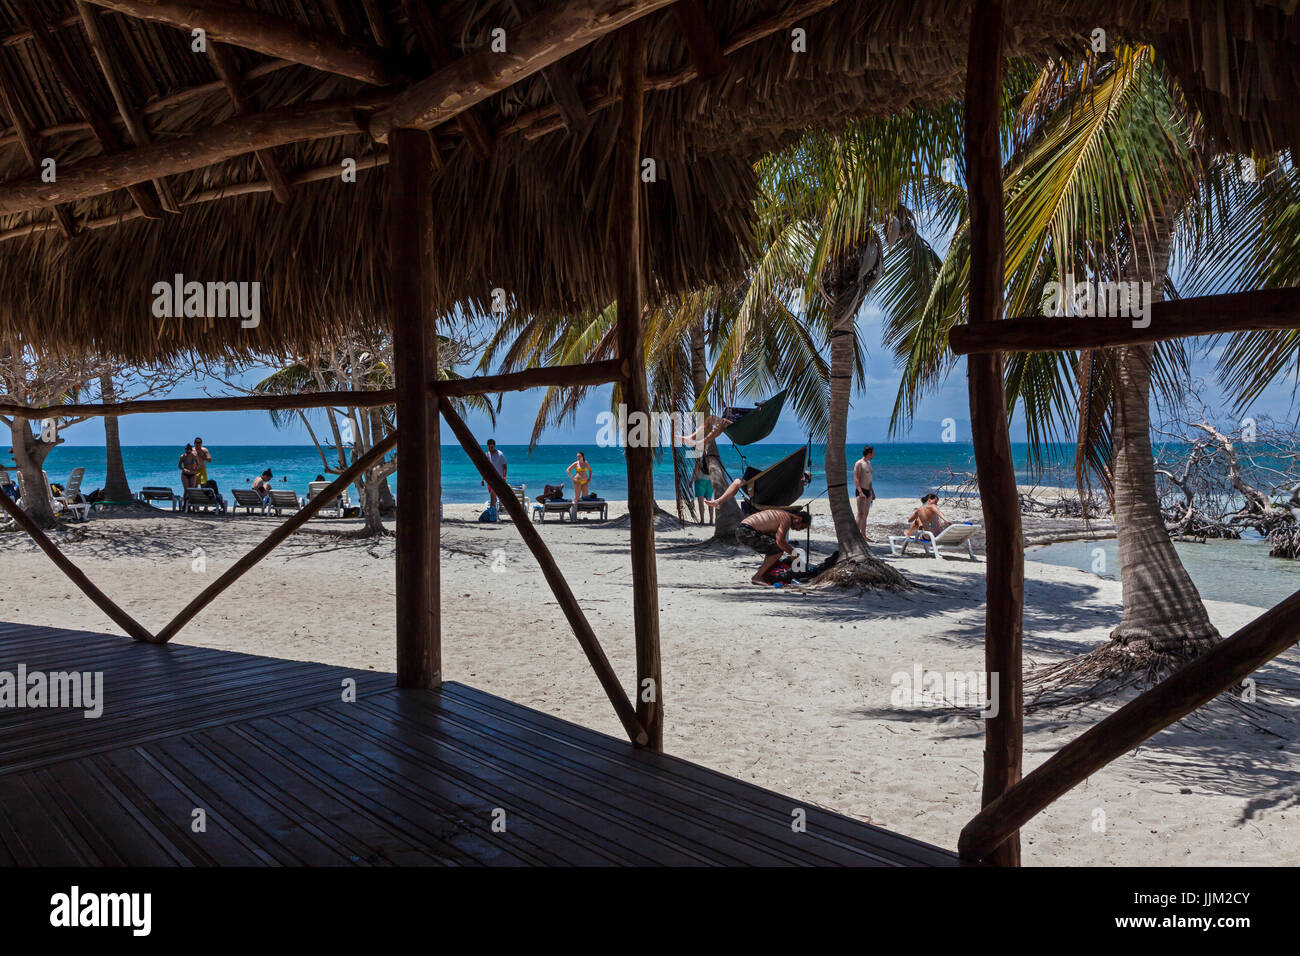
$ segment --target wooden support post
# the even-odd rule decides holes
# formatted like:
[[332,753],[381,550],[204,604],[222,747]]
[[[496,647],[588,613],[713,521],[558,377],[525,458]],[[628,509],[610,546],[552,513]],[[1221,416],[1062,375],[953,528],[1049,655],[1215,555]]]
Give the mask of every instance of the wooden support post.
[[475,466],[494,491],[538,563],[559,604],[629,737],[634,744],[646,745],[649,739],[613,668],[553,556],[530,521],[526,508],[491,464],[466,425],[449,403],[442,403],[441,413]]
[[65,556],[23,509],[0,490],[0,508],[7,513],[29,534],[37,545],[69,579],[80,590],[115,623],[134,639],[142,642],[157,643],[158,639],[95,586],[75,563]]
[[258,563],[277,546],[318,513],[335,501],[362,472],[381,461],[397,444],[397,434],[393,433],[376,445],[308,501],[306,505],[294,513],[253,549],[241,558],[217,579],[197,596],[159,632],[153,642],[164,643],[172,638],[188,622],[239,578]]
[[[1024,578],[1022,532],[1004,389],[1002,356],[998,353],[968,357],[969,394],[973,440],[986,534],[986,593],[985,656],[990,685],[997,674],[997,716],[986,720],[982,805],[987,806],[1020,780],[1023,746],[1022,629]],[[965,149],[971,214],[971,260],[969,294],[969,322],[973,325],[1001,320],[1003,311],[1005,221],[999,132],[1004,20],[1003,0],[976,0],[972,13],[965,97]],[[1020,865],[1020,847],[1018,830],[984,860],[1001,865]]]
[[404,688],[435,688],[441,683],[439,542],[440,538],[440,461],[439,396],[429,387],[437,372],[437,342],[432,298],[433,186],[433,158],[430,140],[424,132],[398,128],[390,135],[390,238],[394,371],[397,394],[397,417],[403,440],[399,448],[397,479],[396,605],[397,685]]
[[[617,331],[621,356],[628,368],[621,395],[629,416],[650,414],[642,320],[643,298],[640,173],[645,71],[645,43],[643,27],[638,23],[624,29],[621,74],[622,113],[616,144],[611,218],[614,225],[610,258],[615,264],[617,291]],[[653,449],[648,445],[626,448],[637,675],[637,715],[649,738],[647,748],[662,752],[663,698],[659,636],[659,612],[654,535]]]

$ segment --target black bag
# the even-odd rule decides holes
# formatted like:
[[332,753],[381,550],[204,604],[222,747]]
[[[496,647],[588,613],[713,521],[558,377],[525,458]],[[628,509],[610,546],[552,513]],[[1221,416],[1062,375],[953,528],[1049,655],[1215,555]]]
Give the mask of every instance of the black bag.
[[537,496],[536,501],[543,503],[554,501],[563,500],[563,485],[548,485],[544,485],[544,489],[541,495]]

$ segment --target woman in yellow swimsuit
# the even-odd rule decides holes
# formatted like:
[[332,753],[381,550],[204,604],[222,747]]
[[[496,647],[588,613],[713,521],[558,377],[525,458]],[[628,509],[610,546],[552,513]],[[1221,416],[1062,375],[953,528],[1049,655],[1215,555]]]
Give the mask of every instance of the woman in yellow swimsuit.
[[591,467],[587,461],[583,452],[578,452],[576,461],[567,468],[566,472],[572,480],[574,488],[574,502],[578,501],[588,495],[593,472]]

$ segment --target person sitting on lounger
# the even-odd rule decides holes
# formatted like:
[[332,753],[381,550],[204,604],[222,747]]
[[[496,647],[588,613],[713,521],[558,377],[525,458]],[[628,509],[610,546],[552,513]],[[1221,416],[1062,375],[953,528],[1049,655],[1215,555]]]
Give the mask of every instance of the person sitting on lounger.
[[253,479],[252,484],[252,490],[260,496],[264,505],[270,501],[270,493],[272,489],[272,471],[268,468],[259,476]]
[[790,530],[803,530],[809,525],[807,512],[789,512],[777,509],[768,509],[745,518],[738,527],[736,534],[738,542],[748,546],[758,553],[765,556],[765,560],[751,580],[754,584],[767,586],[763,576],[779,561],[782,554],[793,554],[794,550],[788,543],[787,536]]
[[938,494],[930,493],[921,498],[921,506],[913,512],[909,519],[909,525],[907,531],[907,537],[919,537],[920,532],[929,532],[936,536],[953,523],[943,514],[938,505]]
[[761,407],[763,403],[758,403],[752,408],[744,408],[726,407],[719,416],[706,416],[703,424],[689,435],[683,435],[681,439],[682,443],[694,447],[702,447],[708,442],[715,439],[746,415]]
[[[704,502],[712,509],[716,510],[724,503],[734,498],[736,494],[750,482],[753,478],[747,479],[742,477],[732,481],[725,491],[715,499],[708,499]],[[801,478],[801,487],[806,487],[811,480],[811,473],[804,471]]]

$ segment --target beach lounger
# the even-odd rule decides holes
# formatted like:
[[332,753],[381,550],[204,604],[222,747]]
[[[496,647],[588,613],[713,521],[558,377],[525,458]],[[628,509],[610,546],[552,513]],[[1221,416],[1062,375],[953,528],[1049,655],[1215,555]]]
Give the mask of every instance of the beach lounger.
[[171,510],[175,511],[179,509],[180,500],[170,488],[158,486],[146,486],[137,493],[136,500],[144,505],[156,501],[165,501],[171,503]]
[[927,531],[921,531],[911,536],[889,536],[890,552],[897,556],[906,554],[907,545],[912,543],[919,544],[924,552],[928,549],[936,560],[943,560],[942,548],[954,549],[965,545],[970,559],[975,560],[972,538],[981,529],[980,525],[964,523],[950,525],[937,535]]
[[302,505],[297,493],[287,489],[274,489],[269,492],[271,501],[269,507],[274,510],[277,517],[283,511],[298,511]]
[[562,522],[566,515],[572,520],[576,521],[579,513],[598,512],[602,520],[606,520],[608,512],[608,503],[602,499],[598,499],[574,502],[566,499],[541,503],[533,503],[533,522],[544,522],[546,514],[559,514]]
[[[71,511],[75,520],[88,520],[91,506],[87,503],[70,500],[64,495],[55,496],[52,491],[47,472],[42,471],[42,477],[44,485],[43,491],[53,513],[57,515],[65,511]],[[18,470],[15,474],[19,491],[19,502],[26,508],[29,501],[29,494],[37,494],[29,490],[21,473]]]
[[186,488],[183,509],[187,512],[204,512],[210,509],[215,513],[222,513],[226,510],[224,504],[216,492],[209,488]]
[[67,482],[64,486],[61,494],[52,496],[54,501],[66,509],[79,513],[84,509],[84,517],[88,518],[91,508],[89,502],[80,502],[81,494],[80,489],[84,477],[85,467],[74,468]]
[[[346,491],[339,495],[333,505],[337,512],[337,516],[341,518],[344,513],[344,509],[351,507],[350,498]],[[309,483],[307,499],[309,501],[329,486],[333,482],[325,481],[314,481]]]
[[246,514],[252,514],[254,508],[266,515],[267,506],[263,501],[262,496],[252,489],[231,489],[234,502],[231,510],[243,508]]

